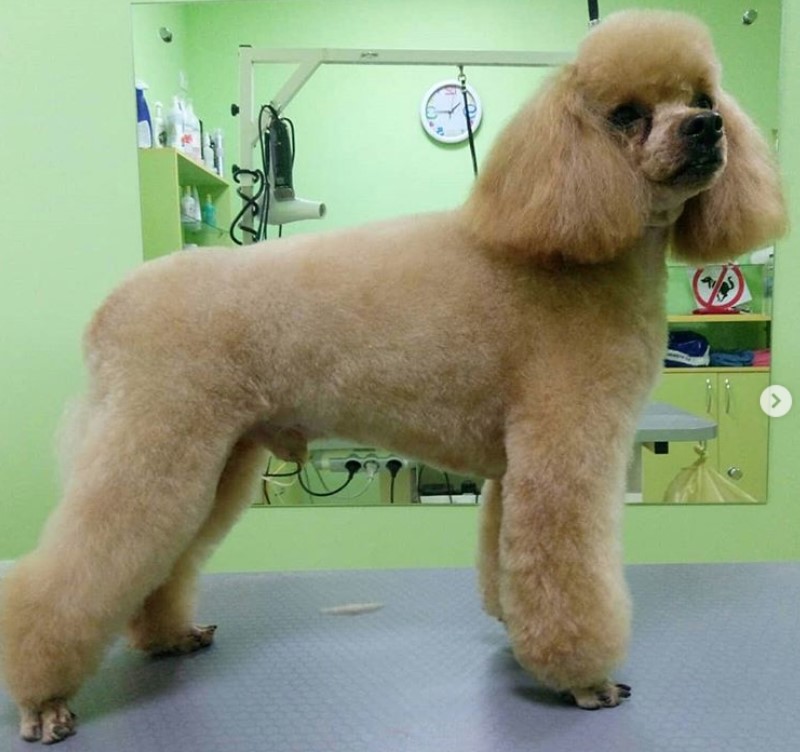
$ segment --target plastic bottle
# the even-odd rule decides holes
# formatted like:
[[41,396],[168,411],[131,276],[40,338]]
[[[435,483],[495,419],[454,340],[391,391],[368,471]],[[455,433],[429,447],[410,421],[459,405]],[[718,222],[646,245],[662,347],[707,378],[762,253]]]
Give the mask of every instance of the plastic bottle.
[[770,253],[762,268],[762,300],[763,314],[771,316],[773,312],[774,265],[774,255]]
[[173,103],[167,118],[167,145],[179,150],[183,151],[184,121],[184,116],[182,102],[177,95],[173,97]]
[[163,115],[163,106],[161,102],[155,102],[154,108],[155,112],[152,119],[153,141],[154,147],[159,148],[166,146],[167,140],[166,124]]
[[187,155],[198,162],[201,161],[201,136],[199,120],[194,111],[192,103],[190,101],[186,103],[184,111],[184,150]]
[[203,136],[203,163],[210,171],[214,172],[214,153],[212,148],[210,135],[206,131]]
[[140,148],[150,148],[153,144],[153,134],[150,114],[144,92],[148,88],[147,84],[137,79],[135,84],[136,94],[137,116],[137,143]]
[[196,186],[192,188],[193,208],[193,212],[192,216],[196,228],[199,228],[202,221],[202,212],[199,192]]
[[183,195],[180,202],[181,222],[186,227],[193,227],[196,223],[196,204],[191,186],[185,186]]
[[224,177],[224,159],[223,138],[223,134],[221,129],[218,128],[213,131],[212,141],[214,150],[214,167],[217,174]]
[[216,209],[212,201],[210,194],[206,194],[205,201],[202,207],[202,223],[211,227],[216,227]]

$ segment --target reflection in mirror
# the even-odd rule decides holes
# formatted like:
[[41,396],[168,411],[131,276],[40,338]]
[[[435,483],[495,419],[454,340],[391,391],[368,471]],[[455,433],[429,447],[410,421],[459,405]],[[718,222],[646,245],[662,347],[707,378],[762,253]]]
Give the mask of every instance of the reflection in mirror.
[[[483,36],[465,22],[422,39],[416,31],[396,22],[385,5],[366,8],[346,26],[330,23],[329,12],[319,4],[279,5],[267,2],[132,4],[136,79],[144,82],[154,149],[139,149],[144,257],[152,260],[181,248],[215,245],[232,246],[247,236],[235,219],[246,205],[237,194],[248,180],[234,180],[232,165],[246,163],[240,141],[240,121],[230,113],[241,105],[240,44],[260,48],[478,49]],[[768,417],[760,410],[759,396],[768,383],[774,256],[767,250],[740,258],[737,265],[698,270],[671,263],[668,280],[670,352],[653,398],[714,426],[714,436],[698,440],[644,441],[633,448],[628,501],[634,503],[749,503],[766,501]],[[467,141],[452,144],[433,141],[419,125],[420,100],[441,79],[456,77],[458,71],[432,66],[321,66],[302,86],[286,111],[294,129],[287,139],[294,191],[325,206],[314,219],[261,227],[266,238],[318,232],[361,224],[374,219],[454,207],[463,202],[473,178]],[[476,504],[483,480],[423,465],[386,449],[341,440],[311,443],[309,461],[301,468],[273,457],[266,466],[258,506]],[[717,40],[728,82],[765,132],[777,124],[777,28],[765,13],[746,32],[756,36]],[[481,159],[503,125],[549,73],[544,69],[466,67],[469,82],[481,98],[484,115],[475,139]],[[544,15],[533,28],[506,29],[497,49],[574,49],[580,35],[551,24]],[[253,107],[271,102],[297,67],[275,63],[253,69]],[[723,12],[711,20],[712,31],[732,22]],[[281,160],[280,145],[269,144],[272,157]],[[250,152],[257,167],[260,158],[258,145]]]

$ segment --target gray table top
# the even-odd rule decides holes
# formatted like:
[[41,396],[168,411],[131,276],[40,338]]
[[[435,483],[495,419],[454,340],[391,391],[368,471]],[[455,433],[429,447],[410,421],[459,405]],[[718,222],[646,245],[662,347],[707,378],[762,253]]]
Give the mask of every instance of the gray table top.
[[683,441],[698,441],[712,439],[717,435],[717,423],[707,418],[701,417],[670,404],[664,403],[650,403],[639,419],[636,436],[636,443]]
[[[99,671],[74,701],[80,732],[57,749],[92,752],[424,752],[792,752],[800,749],[797,699],[800,688],[800,564],[632,566],[627,569],[635,605],[633,639],[628,659],[615,678],[633,686],[633,697],[617,709],[585,712],[538,685],[512,658],[503,626],[481,613],[474,572],[469,569],[213,575],[202,578],[200,621],[221,624],[213,648],[184,658],[150,660],[117,644]],[[16,738],[16,713],[0,690],[0,748],[5,752],[30,752],[34,747]],[[359,615],[337,616],[323,612],[328,607],[361,602],[381,602],[382,609]]]

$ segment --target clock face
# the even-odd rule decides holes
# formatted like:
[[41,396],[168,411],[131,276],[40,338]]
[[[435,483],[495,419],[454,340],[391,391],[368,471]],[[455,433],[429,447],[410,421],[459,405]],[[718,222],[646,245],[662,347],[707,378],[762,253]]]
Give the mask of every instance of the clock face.
[[[420,110],[420,117],[423,128],[433,139],[445,143],[455,143],[467,140],[468,134],[463,95],[459,81],[451,80],[441,82],[433,86],[422,99]],[[467,107],[473,132],[477,131],[482,118],[482,107],[479,97],[473,88],[467,83]]]

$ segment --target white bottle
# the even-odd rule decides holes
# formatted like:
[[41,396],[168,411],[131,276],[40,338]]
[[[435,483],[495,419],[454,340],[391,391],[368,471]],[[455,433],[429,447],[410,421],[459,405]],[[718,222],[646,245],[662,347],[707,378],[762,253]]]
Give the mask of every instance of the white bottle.
[[188,101],[185,106],[184,115],[184,141],[185,145],[184,150],[188,156],[200,163],[202,154],[200,125],[199,120],[194,112],[192,102]]
[[154,102],[155,113],[152,120],[153,136],[153,146],[158,149],[167,145],[167,139],[166,125],[163,115],[163,106],[161,102]]
[[184,125],[184,114],[180,98],[177,95],[173,97],[173,103],[167,118],[167,145],[179,150],[183,151]]
[[223,138],[223,134],[221,129],[218,128],[214,130],[212,139],[214,151],[214,167],[216,172],[219,176],[224,177],[224,159]]
[[211,144],[211,139],[209,134],[206,131],[203,135],[203,157],[202,161],[206,168],[213,172],[214,170],[214,153]]
[[185,186],[183,195],[180,202],[181,222],[184,226],[192,228],[195,224],[197,211],[192,189],[190,186]]
[[195,223],[195,227],[199,229],[202,219],[202,210],[199,192],[198,188],[196,186],[192,188],[193,212],[192,217]]

